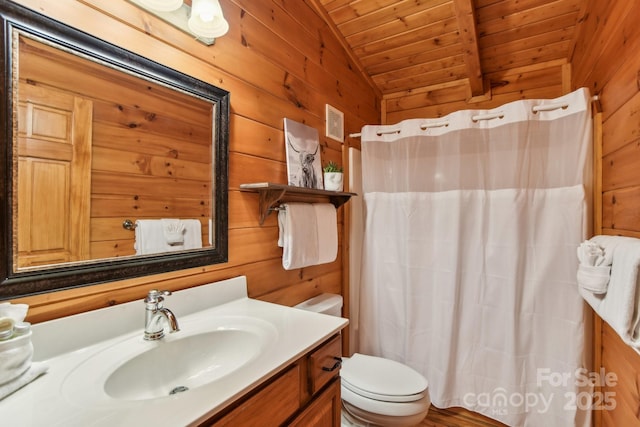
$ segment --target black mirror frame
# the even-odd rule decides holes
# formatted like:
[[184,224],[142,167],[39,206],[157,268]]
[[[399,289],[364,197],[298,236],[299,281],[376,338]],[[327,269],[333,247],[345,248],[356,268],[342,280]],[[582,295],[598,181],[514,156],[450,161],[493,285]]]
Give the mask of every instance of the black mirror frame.
[[[228,262],[228,157],[230,96],[229,92],[145,58],[73,28],[12,2],[1,2],[0,13],[1,30],[0,35],[0,66],[3,71],[4,79],[0,92],[3,101],[0,105],[0,119],[4,125],[0,154],[2,169],[0,177],[0,230],[0,257],[0,300],[108,282],[219,263]],[[13,217],[13,104],[12,33],[15,28],[90,58],[94,58],[142,77],[194,95],[215,103],[215,135],[212,148],[214,155],[213,195],[215,206],[212,215],[216,247],[158,255],[107,259],[103,261],[55,266],[35,271],[14,272]]]

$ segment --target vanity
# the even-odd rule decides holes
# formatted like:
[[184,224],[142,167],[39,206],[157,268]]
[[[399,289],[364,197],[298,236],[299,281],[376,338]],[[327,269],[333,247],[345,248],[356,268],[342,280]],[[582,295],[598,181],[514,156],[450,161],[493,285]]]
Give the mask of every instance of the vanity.
[[166,426],[225,426],[274,425],[319,426],[340,425],[340,381],[339,376],[341,349],[340,331],[349,323],[347,319],[310,312],[248,298],[245,276],[179,291],[165,298],[164,304],[176,315],[180,330],[154,342],[143,339],[145,303],[140,300],[33,325],[34,362],[47,362],[49,369],[47,373],[0,402],[0,419],[16,426],[132,426],[143,425]]

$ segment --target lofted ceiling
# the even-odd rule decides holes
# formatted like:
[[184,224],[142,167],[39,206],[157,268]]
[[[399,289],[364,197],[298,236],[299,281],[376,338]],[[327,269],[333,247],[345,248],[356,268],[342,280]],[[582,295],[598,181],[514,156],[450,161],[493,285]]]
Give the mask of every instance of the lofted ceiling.
[[343,38],[353,57],[383,95],[408,91],[466,80],[472,97],[481,95],[499,80],[500,73],[512,69],[563,60],[570,61],[576,35],[576,26],[582,15],[584,0],[315,0],[318,8],[330,25]]

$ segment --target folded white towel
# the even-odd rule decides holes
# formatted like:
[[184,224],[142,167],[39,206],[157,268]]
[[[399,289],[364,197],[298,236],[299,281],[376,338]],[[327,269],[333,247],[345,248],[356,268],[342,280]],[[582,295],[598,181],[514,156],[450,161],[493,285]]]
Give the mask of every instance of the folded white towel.
[[[579,293],[599,315],[605,321],[618,333],[626,344],[640,349],[640,292],[638,288],[638,274],[640,266],[640,239],[615,236],[596,236],[589,241],[596,243],[603,249],[605,259],[599,267],[605,267],[609,259],[611,260],[611,273],[606,293],[602,294],[589,290],[589,284],[579,286]],[[592,269],[590,278],[596,280],[598,276],[603,274],[603,270],[599,270],[596,274]]]
[[43,362],[33,362],[30,367],[21,375],[13,380],[1,385],[0,386],[0,400],[20,389],[45,373],[48,369],[48,365]]
[[283,267],[287,270],[331,262],[336,259],[338,242],[336,209],[332,204],[326,203],[311,204],[305,203],[284,203],[278,215],[279,232],[278,245],[283,247]]
[[335,206],[329,203],[317,203],[312,205],[314,206],[316,217],[318,241],[318,257],[317,264],[322,264],[335,261],[337,256],[338,244],[337,219],[337,215]]
[[282,261],[283,267],[287,270],[299,268],[316,264],[318,259],[318,245],[317,224],[314,205],[306,203],[288,203],[283,205],[284,209],[279,210],[279,224],[283,225],[282,233],[283,253]]

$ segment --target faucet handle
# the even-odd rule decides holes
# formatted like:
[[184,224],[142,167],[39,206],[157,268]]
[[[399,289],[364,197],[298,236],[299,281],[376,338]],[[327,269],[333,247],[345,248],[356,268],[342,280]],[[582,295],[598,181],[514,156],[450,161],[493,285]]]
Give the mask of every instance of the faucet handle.
[[149,291],[147,296],[144,301],[145,303],[149,303],[156,304],[160,303],[164,300],[164,296],[168,296],[172,294],[170,291],[165,290],[161,291],[156,289],[153,289]]

